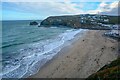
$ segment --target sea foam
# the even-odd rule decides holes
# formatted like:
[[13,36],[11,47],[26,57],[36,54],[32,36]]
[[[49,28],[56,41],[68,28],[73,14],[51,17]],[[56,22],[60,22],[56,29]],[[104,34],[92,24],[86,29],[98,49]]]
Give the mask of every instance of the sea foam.
[[[20,78],[27,77],[34,74],[38,72],[39,70],[45,63],[53,58],[53,56],[55,56],[61,49],[62,48],[64,47],[63,44],[68,41],[74,38],[76,34],[81,33],[86,31],[87,30],[77,29],[79,30],[73,29],[69,30],[65,30],[67,31],[63,33],[56,37],[55,39],[51,39],[47,40],[34,43],[28,45],[30,46],[26,47],[28,48],[22,49],[19,50],[20,54],[18,58],[16,58],[18,59],[12,62],[15,64],[9,64],[6,66],[4,66],[3,71],[3,73],[1,74],[3,78]],[[25,53],[27,54],[24,54]]]

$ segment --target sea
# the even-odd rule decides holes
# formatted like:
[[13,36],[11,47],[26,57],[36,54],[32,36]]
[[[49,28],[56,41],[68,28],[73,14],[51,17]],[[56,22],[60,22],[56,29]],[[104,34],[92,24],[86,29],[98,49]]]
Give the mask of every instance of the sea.
[[[34,26],[36,25],[31,26],[28,24],[32,21],[30,20],[15,20],[17,21],[12,20],[10,21],[2,21],[2,45],[0,48],[1,50],[2,48],[2,59],[0,62],[2,62],[2,72],[0,72],[0,76],[3,78],[25,78],[38,72],[42,66],[54,57],[65,45],[66,44],[70,44],[71,40],[75,38],[75,37],[78,33],[82,35],[86,30],[69,28],[64,26],[65,27],[50,26],[52,27],[42,27]],[[41,21],[39,20],[35,20],[40,23]]]

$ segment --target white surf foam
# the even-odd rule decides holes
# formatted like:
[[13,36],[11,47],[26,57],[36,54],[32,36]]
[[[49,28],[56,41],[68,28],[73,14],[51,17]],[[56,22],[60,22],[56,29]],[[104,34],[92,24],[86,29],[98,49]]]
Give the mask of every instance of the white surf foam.
[[[48,61],[52,59],[53,57],[54,56],[60,51],[63,46],[64,43],[74,38],[76,34],[81,33],[79,32],[84,32],[87,30],[78,29],[80,30],[70,29],[72,30],[67,30],[66,32],[61,34],[57,37],[54,39],[47,40],[42,42],[39,42],[32,44],[31,43],[27,49],[21,49],[20,51],[20,55],[18,59],[19,62],[15,65],[16,67],[15,67],[11,69],[11,67],[9,66],[14,66],[14,65],[7,65],[10,67],[5,67],[3,71],[6,70],[10,69],[9,71],[3,73],[3,78],[18,78],[27,77],[36,73],[40,68],[41,67]],[[28,54],[23,54],[26,53]]]

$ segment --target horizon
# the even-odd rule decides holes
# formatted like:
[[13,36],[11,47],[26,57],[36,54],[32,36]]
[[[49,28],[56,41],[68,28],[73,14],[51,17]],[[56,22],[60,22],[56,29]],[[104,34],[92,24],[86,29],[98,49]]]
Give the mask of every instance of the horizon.
[[72,15],[89,14],[96,14],[100,13],[102,15],[106,15],[117,16],[118,12],[119,11],[116,11],[118,8],[119,7],[118,4],[117,0],[116,0],[113,2],[74,2],[67,0],[69,1],[61,2],[2,2],[2,6],[1,13],[0,13],[2,16],[2,20],[42,20],[50,16],[57,16],[68,15]]
[[[37,21],[37,20],[39,21],[39,20],[41,20],[41,21],[45,19],[18,19],[18,20],[16,19],[16,20],[10,20],[8,19],[8,20],[0,20],[0,21],[29,21],[29,20],[31,21],[32,20],[32,21]],[[106,15],[106,16],[116,16],[116,17],[120,17],[120,15]],[[75,15],[59,15],[59,16],[75,16]],[[97,14],[89,14],[89,15],[97,15]],[[83,15],[83,14],[80,14],[80,15]],[[54,15],[57,16],[57,15]],[[50,16],[47,16],[50,17]],[[45,18],[46,19],[46,18]]]

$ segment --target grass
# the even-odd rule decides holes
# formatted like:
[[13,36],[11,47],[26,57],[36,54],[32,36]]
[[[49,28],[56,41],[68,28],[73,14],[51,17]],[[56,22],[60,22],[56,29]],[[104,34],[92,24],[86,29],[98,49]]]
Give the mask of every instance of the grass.
[[111,62],[110,64],[106,65],[103,67],[97,72],[89,76],[86,80],[118,80],[119,77],[120,79],[120,58],[117,58],[117,59]]

